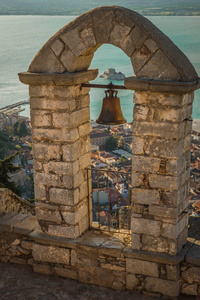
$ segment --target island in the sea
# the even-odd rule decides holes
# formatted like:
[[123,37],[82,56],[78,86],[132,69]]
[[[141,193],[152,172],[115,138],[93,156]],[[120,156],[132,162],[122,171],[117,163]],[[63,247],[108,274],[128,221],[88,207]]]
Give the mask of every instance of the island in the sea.
[[115,69],[111,68],[110,68],[101,75],[98,77],[110,80],[123,80],[125,79],[125,75],[121,72],[116,72]]

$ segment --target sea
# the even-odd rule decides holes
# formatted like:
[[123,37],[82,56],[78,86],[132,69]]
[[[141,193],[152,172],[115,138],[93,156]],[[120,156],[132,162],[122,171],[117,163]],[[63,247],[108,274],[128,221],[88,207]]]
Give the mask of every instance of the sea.
[[[21,83],[18,78],[18,73],[26,71],[37,52],[51,36],[75,18],[75,16],[0,16],[0,108],[20,101],[28,99],[28,86]],[[200,16],[152,16],[147,18],[168,36],[186,55],[194,66],[198,74],[200,74]],[[126,77],[134,74],[129,57],[120,49],[108,44],[104,44],[96,51],[90,68],[99,68],[99,76],[109,68],[115,68],[116,71],[124,73]],[[133,109],[133,91],[125,90],[120,90],[118,94],[120,98],[123,113],[128,122],[132,121]],[[91,103],[90,105],[91,119],[95,120],[98,116],[100,112],[104,93],[104,89],[91,89],[90,93]],[[200,90],[195,92],[195,98],[193,108],[193,119],[200,119]],[[108,85],[110,81],[98,77],[94,82]],[[30,116],[30,108],[27,104],[24,111],[20,113],[25,116]],[[114,84],[123,85],[123,81],[113,81]]]

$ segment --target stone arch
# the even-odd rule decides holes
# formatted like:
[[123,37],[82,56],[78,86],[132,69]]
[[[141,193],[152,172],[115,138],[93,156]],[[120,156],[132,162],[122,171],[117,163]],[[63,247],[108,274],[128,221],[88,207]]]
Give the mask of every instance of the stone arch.
[[46,73],[54,73],[58,74],[68,72],[72,73],[87,70],[89,67],[95,51],[99,47],[103,44],[108,43],[112,44],[122,49],[130,58],[135,74],[137,78],[145,78],[170,80],[191,81],[197,78],[195,70],[185,55],[174,45],[172,41],[148,20],[137,13],[128,9],[116,6],[106,6],[94,9],[80,16],[57,32],[40,50],[33,60],[29,68],[29,72]]
[[151,252],[159,252],[175,255],[180,251],[187,241],[187,198],[189,182],[189,164],[191,121],[193,91],[199,87],[199,80],[195,70],[187,58],[166,36],[149,21],[135,12],[121,7],[111,6],[97,8],[79,17],[55,34],[41,49],[33,60],[27,72],[19,74],[20,79],[24,84],[29,84],[35,177],[36,207],[36,215],[42,230],[45,234],[75,239],[89,228],[89,216],[91,209],[88,203],[88,179],[86,170],[90,165],[90,126],[89,89],[80,85],[96,78],[98,71],[88,69],[96,49],[106,42],[121,48],[130,57],[136,76],[126,78],[124,84],[129,89],[135,90],[134,103],[133,142],[134,140],[132,180],[133,192],[132,225],[132,248],[138,250],[145,250]]

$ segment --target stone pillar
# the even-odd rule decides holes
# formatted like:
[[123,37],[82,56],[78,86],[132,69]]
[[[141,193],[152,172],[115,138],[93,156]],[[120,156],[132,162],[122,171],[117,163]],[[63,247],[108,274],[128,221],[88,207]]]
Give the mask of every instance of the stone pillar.
[[190,155],[191,133],[192,126],[191,117],[192,111],[193,93],[182,94],[154,92],[148,91],[136,91],[134,96],[133,131],[132,183],[133,187],[132,194],[132,216],[131,220],[132,240],[132,247],[133,249],[164,253],[175,255],[179,252],[186,243],[187,239],[188,215],[187,210],[190,173]]
[[51,235],[75,239],[88,229],[89,225],[88,188],[88,175],[87,168],[91,165],[90,156],[90,127],[89,88],[81,88],[81,83],[86,82],[95,78],[97,74],[97,70],[92,70],[76,74],[49,75],[24,73],[20,74],[20,80],[24,83],[29,83],[32,136],[32,140],[34,163],[34,176],[36,207],[36,216],[38,220],[42,231]]

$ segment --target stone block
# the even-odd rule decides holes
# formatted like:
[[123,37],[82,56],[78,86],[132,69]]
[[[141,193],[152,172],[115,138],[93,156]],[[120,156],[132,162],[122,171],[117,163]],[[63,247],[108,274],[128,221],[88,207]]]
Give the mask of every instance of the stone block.
[[48,170],[48,172],[52,174],[65,175],[73,175],[73,165],[75,164],[68,162],[58,162],[50,161],[46,166]]
[[77,209],[76,208],[75,212],[71,212],[69,211],[65,212],[61,212],[63,218],[66,223],[70,225],[74,225],[76,224],[84,217],[88,214],[88,207],[86,203],[82,203],[84,204],[79,205]]
[[138,47],[139,49],[142,44],[143,44],[147,37],[144,33],[144,31],[139,28],[140,27],[136,25],[131,31],[127,37],[125,38],[121,44],[121,48],[130,58]]
[[110,34],[110,38],[109,43],[110,43],[120,48],[121,48],[121,44],[123,44],[123,41],[125,38],[129,33],[131,29],[129,26],[122,25],[118,23],[116,23],[112,29]]
[[90,97],[88,93],[87,95],[85,95],[79,96],[79,97],[75,99],[76,104],[76,108],[77,110],[80,109],[84,108],[89,107],[90,103]]
[[127,258],[126,261],[126,272],[134,274],[149,276],[154,277],[159,277],[158,268],[158,267],[157,263],[153,262],[139,260],[137,259],[133,259]]
[[80,171],[81,170],[87,168],[89,168],[91,164],[91,153],[89,152],[85,154],[79,158]]
[[169,139],[179,139],[183,137],[184,135],[184,123],[178,124],[173,124],[166,122],[153,122],[139,121],[135,120],[137,121],[133,121],[133,135],[150,136],[159,137]]
[[40,185],[35,183],[34,185],[35,197],[36,200],[46,200],[47,195],[46,194],[46,187],[44,185]]
[[137,72],[134,73],[140,78],[147,78],[163,80],[177,80],[177,81],[181,79],[180,75],[177,70],[164,53],[160,50],[158,50],[152,57],[144,66],[144,67]]
[[156,293],[160,293],[163,295],[171,297],[177,297],[179,294],[179,282],[177,281],[173,281],[165,280],[158,278],[148,277],[145,279],[144,286],[147,291],[148,291]]
[[51,188],[49,191],[49,199],[51,203],[61,204],[64,205],[68,206],[72,206],[77,203],[78,203],[79,199],[77,199],[77,192],[73,190],[62,189],[56,188]]
[[76,174],[74,176],[74,188],[80,187],[81,184],[85,181],[84,174],[82,170],[81,170]]
[[191,285],[186,285],[186,286],[184,285],[181,289],[181,293],[184,294],[191,296],[193,295],[194,296],[198,296],[198,286],[197,284],[193,284]]
[[47,144],[43,143],[34,143],[33,146],[33,151],[34,159],[49,161],[50,160],[54,160],[59,161],[61,157],[61,149],[59,145],[52,145],[48,143]]
[[149,205],[155,204],[159,204],[160,199],[160,195],[158,191],[149,189],[141,189],[137,188],[132,190],[132,202],[135,203]]
[[150,58],[152,54],[150,50],[144,45],[141,46],[141,47],[134,52],[131,58],[131,60],[134,70],[135,74],[137,74],[142,67],[145,65]]
[[79,136],[82,137],[86,135],[89,135],[90,133],[90,122],[87,122],[87,123],[80,125],[78,129],[79,131]]
[[155,53],[158,49],[158,47],[154,40],[150,39],[147,39],[144,43],[144,45],[152,52],[150,53]]
[[156,108],[154,116],[154,119],[160,121],[178,122],[185,120],[182,117],[182,109],[180,108]]
[[131,239],[132,249],[140,250],[142,244],[141,243],[141,238],[139,234],[134,234],[132,231],[131,235]]
[[36,261],[49,262],[49,263],[62,264],[69,265],[70,259],[70,251],[69,249],[56,247],[50,246],[45,246],[37,244],[33,244],[33,252],[32,252],[34,260]]
[[186,169],[186,160],[184,156],[183,155],[180,159],[176,160],[177,159],[167,160],[166,167],[166,175],[178,176],[179,175]]
[[112,25],[112,21],[114,17],[114,12],[111,10],[105,9],[101,9],[101,11],[95,12],[94,11],[93,17],[94,27],[94,31],[96,39],[97,44],[100,44],[109,43],[109,38],[111,29],[113,24]]
[[21,247],[27,250],[32,250],[33,244],[32,242],[28,241],[22,241],[21,243]]
[[197,283],[199,284],[200,280],[200,267],[198,267],[194,266],[189,268],[183,272],[182,271],[181,278],[184,280],[188,283],[190,284]]
[[82,39],[79,36],[78,30],[77,29],[73,29],[73,30],[68,31],[60,36],[60,37],[65,44],[69,47],[76,57],[83,54],[87,49],[85,44],[84,44]]
[[83,182],[80,186],[80,200],[82,200],[84,198],[88,197],[89,192],[88,188],[89,190],[88,182],[84,181],[86,182]]
[[61,182],[60,179],[60,177],[58,175],[50,174],[35,172],[34,175],[34,182],[36,185],[40,185],[55,186],[59,186]]
[[80,32],[80,35],[87,49],[91,48],[92,47],[96,46],[96,40],[94,34],[93,29],[92,27],[88,27],[86,28]]
[[168,280],[172,280],[175,281],[180,279],[180,266],[178,265],[166,265],[167,277]]
[[76,109],[76,103],[75,99],[69,99],[69,101],[66,95],[65,94],[65,98],[63,97],[62,99],[57,97],[56,100],[52,97],[52,99],[38,98],[31,98],[30,105],[31,110],[37,110],[35,109],[50,111],[57,111],[61,110],[72,111]]
[[145,153],[149,155],[154,156],[171,159],[175,159],[179,158],[182,154],[183,148],[183,141],[170,140],[160,139],[152,139],[154,140],[150,140],[150,141],[146,147],[145,152]]
[[133,274],[129,274],[127,275],[126,276],[126,287],[128,290],[132,290],[136,289],[136,287],[140,285],[140,282],[137,277]]
[[156,237],[145,235],[143,235],[142,238],[142,250],[151,252],[168,253],[169,251],[169,243],[167,239],[165,238],[160,237]]
[[88,230],[89,226],[89,217],[88,212],[79,222],[79,234],[80,236]]
[[76,128],[69,130],[65,128],[59,129],[32,128],[32,137],[34,141],[57,142],[73,142],[77,140],[79,138],[78,129]]
[[69,267],[65,268],[67,267],[63,268],[59,267],[54,267],[53,270],[55,275],[59,275],[59,276],[68,278],[76,280],[78,279],[78,275],[76,270],[72,268]]
[[38,161],[35,159],[34,158],[33,165],[34,170],[41,172],[43,171],[43,167],[42,163]]
[[144,172],[152,172],[150,173],[158,172],[160,167],[160,159],[158,158],[156,158],[144,156],[133,155],[132,158],[132,167],[133,171]]
[[36,207],[36,216],[37,220],[41,220],[45,221],[52,222],[60,223],[62,221],[60,213],[57,211],[53,211],[51,210],[47,211],[40,208]]
[[67,71],[71,73],[81,71],[87,70],[89,67],[93,57],[93,54],[88,55],[84,55],[77,57],[69,50],[64,50],[62,54],[60,59],[62,63],[65,67]]
[[140,234],[144,234],[148,235],[159,236],[160,234],[161,222],[149,219],[131,218],[131,230],[133,233]]
[[51,50],[53,51],[56,56],[60,56],[60,55],[64,49],[64,44],[61,40],[57,39],[50,45]]
[[77,255],[77,251],[72,249],[71,252],[71,264],[72,266],[76,266],[76,265],[78,261],[77,262],[78,256]]
[[161,235],[170,239],[177,239],[177,238],[181,232],[185,229],[188,223],[188,216],[187,214],[183,214],[182,218],[175,224],[163,223],[161,231]]
[[49,111],[33,110],[31,110],[31,123],[32,127],[48,127],[52,126],[51,117],[51,113],[50,115]]
[[72,112],[73,113],[53,113],[53,125],[57,128],[62,128],[64,127],[70,129],[68,128],[73,128],[78,126],[86,122],[90,119],[90,112],[88,107]]
[[144,153],[145,140],[144,139],[137,136],[133,136],[132,143],[132,153],[138,155],[143,155]]
[[178,190],[178,189],[180,185],[179,181],[180,183],[179,177],[173,176],[165,176],[161,175],[149,174],[149,184],[151,188],[155,188],[169,190]]
[[30,66],[28,70],[29,72],[38,73],[64,73],[65,69],[61,62],[60,61],[55,55],[54,53],[50,48],[46,47],[44,52],[44,49],[36,55]]
[[132,182],[132,186],[134,187],[138,187],[144,185],[143,181],[144,179],[144,174],[138,172],[136,173],[137,172],[132,172],[131,176]]
[[163,206],[165,207],[163,207],[156,205],[150,205],[149,208],[149,215],[165,217],[165,218],[169,218],[174,219],[178,218],[179,213],[178,208],[170,208]]
[[53,273],[52,268],[50,265],[44,264],[38,264],[34,263],[33,266],[33,270],[36,274],[37,273],[48,275],[51,275]]
[[75,239],[79,236],[79,226],[77,225],[73,227],[61,226],[53,225],[49,225],[48,228],[48,234],[55,236],[62,237],[66,238]]

